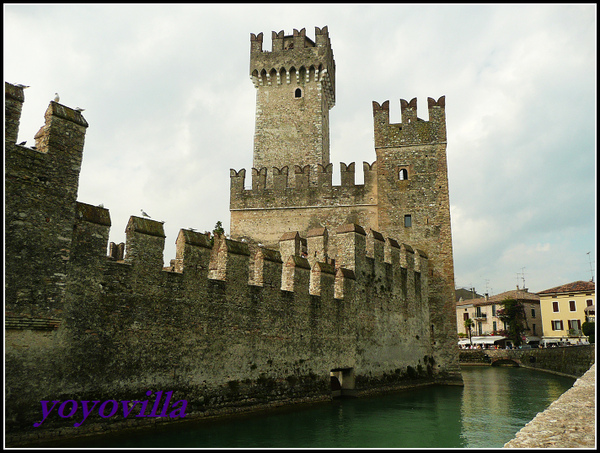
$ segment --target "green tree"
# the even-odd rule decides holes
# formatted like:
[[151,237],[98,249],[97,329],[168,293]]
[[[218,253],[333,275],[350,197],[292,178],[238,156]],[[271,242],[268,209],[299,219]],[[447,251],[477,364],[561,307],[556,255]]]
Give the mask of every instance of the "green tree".
[[583,334],[589,337],[589,342],[593,344],[594,342],[595,344],[595,322],[591,322],[587,321],[582,324],[582,330]]
[[220,234],[224,234],[225,232],[225,231],[222,226],[222,222],[221,221],[217,221],[213,230],[213,235]]
[[470,318],[467,318],[464,322],[465,329],[468,331],[468,336],[471,344],[472,344],[471,337],[471,330],[474,325],[474,321]]
[[222,226],[222,222],[221,221],[217,221],[213,230],[212,233],[210,240],[211,245],[214,245],[214,239],[216,235],[222,235],[226,232]]
[[501,304],[503,307],[497,310],[497,317],[507,326],[507,335],[513,342],[516,347],[520,346],[522,343],[522,335],[525,330],[525,312],[523,304],[517,300],[513,299],[506,299]]

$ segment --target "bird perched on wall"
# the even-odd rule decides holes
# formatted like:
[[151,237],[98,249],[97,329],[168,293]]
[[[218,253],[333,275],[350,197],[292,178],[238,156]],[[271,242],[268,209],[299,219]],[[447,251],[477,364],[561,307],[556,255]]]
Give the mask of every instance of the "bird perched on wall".
[[24,146],[26,143],[26,141],[24,141],[18,144],[20,146]]
[[75,111],[80,112],[86,111],[85,110],[85,109],[78,107],[77,108],[76,106]]
[[141,213],[143,217],[152,218],[142,209],[141,208]]
[[60,100],[59,94],[57,93],[55,93],[54,102],[59,102]]

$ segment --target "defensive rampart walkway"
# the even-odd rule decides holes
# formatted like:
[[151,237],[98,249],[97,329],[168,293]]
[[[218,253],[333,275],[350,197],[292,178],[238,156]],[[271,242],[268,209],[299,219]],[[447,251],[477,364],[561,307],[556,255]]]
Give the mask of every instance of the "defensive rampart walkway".
[[595,363],[583,376],[576,381],[572,388],[551,404],[545,411],[540,413],[516,434],[516,437],[503,446],[507,448],[596,448],[596,442],[595,429],[596,425],[595,408]]

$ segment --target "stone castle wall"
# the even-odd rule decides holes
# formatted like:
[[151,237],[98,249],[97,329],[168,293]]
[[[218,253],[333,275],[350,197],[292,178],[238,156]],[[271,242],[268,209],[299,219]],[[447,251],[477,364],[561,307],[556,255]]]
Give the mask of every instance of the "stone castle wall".
[[[424,252],[352,223],[332,229],[316,228],[304,233],[284,233],[274,249],[221,237],[214,238],[189,230],[181,230],[177,239],[177,254],[170,271],[163,269],[164,230],[162,223],[133,216],[126,227],[126,245],[111,244],[107,255],[110,215],[107,209],[75,201],[86,124],[81,114],[59,104],[51,103],[34,149],[15,144],[23,94],[20,88],[6,84],[6,219],[6,312],[5,325],[6,431],[8,438],[29,433],[34,436],[73,425],[74,420],[51,415],[39,429],[32,426],[42,418],[40,401],[145,400],[149,391],[173,391],[173,400],[187,400],[187,414],[198,416],[216,411],[276,402],[331,398],[331,373],[339,373],[348,391],[361,392],[419,382],[440,382],[439,365],[433,356],[429,325],[429,260]],[[100,418],[96,412],[76,432],[83,433],[90,426],[122,422],[119,418]],[[149,422],[142,418],[127,423]]]
[[[279,232],[298,231],[303,235],[312,229],[325,227],[331,230],[348,223],[356,223],[423,250],[429,258],[429,328],[436,359],[446,373],[452,373],[460,380],[456,345],[458,340],[454,310],[454,274],[446,151],[445,96],[436,100],[429,98],[428,103],[429,121],[418,118],[416,98],[410,101],[401,100],[402,122],[395,124],[389,121],[389,102],[373,103],[374,132],[377,160],[371,164],[363,162],[364,184],[355,184],[355,164],[341,163],[341,185],[332,185],[332,164],[301,165],[292,163],[283,151],[274,154],[278,159],[278,165],[271,168],[257,167],[251,169],[251,188],[245,189],[246,169],[231,170],[230,205],[232,235],[271,246],[277,243]],[[274,115],[280,110],[279,106],[272,106]]]
[[[272,51],[262,51],[263,34],[251,35],[250,76],[258,92],[251,189],[245,190],[246,170],[231,170],[231,236],[237,240],[181,229],[176,242],[176,258],[163,269],[164,230],[161,223],[132,216],[126,227],[126,244],[108,244],[110,211],[76,201],[86,124],[81,113],[52,101],[33,148],[16,145],[24,89],[5,83],[6,147],[6,429],[9,436],[63,430],[72,420],[55,417],[36,430],[32,426],[41,419],[40,401],[93,400],[144,400],[150,391],[173,391],[173,399],[188,401],[187,413],[194,416],[273,403],[328,399],[337,394],[357,394],[424,383],[461,384],[458,360],[446,154],[445,99],[429,100],[429,122],[416,117],[416,100],[402,102],[402,124],[389,124],[389,103],[373,104],[376,162],[363,164],[364,184],[355,184],[355,164],[341,164],[341,185],[332,185],[332,165],[329,161],[329,111],[335,103],[335,65],[327,28],[316,28],[314,42],[302,31],[272,33]],[[119,423],[91,414],[88,426]],[[143,417],[126,423],[152,423]]]
[[324,167],[318,164],[316,177],[317,185],[310,185],[312,171],[308,165],[303,168],[299,166],[290,169],[286,166],[280,169],[272,168],[269,172],[265,167],[260,170],[252,168],[252,188],[244,190],[246,170],[231,170],[230,210],[231,214],[231,231],[236,237],[251,239],[259,238],[262,243],[271,246],[276,244],[282,232],[291,231],[299,231],[305,233],[314,228],[325,227],[331,230],[348,223],[354,223],[370,227],[377,230],[377,195],[374,166],[365,162],[363,166],[365,184],[355,184],[355,164],[341,164],[341,185],[332,185],[332,163]]

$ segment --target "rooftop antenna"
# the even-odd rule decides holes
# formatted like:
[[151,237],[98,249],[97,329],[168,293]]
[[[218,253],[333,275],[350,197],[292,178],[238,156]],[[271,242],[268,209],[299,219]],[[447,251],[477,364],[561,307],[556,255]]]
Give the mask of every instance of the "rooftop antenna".
[[518,280],[519,282],[519,276],[521,276],[522,284],[522,285],[521,289],[525,290],[526,289],[525,282],[525,271],[524,273],[525,267],[522,267],[521,269],[521,273],[516,272],[517,276],[517,289],[519,289]]
[[592,265],[591,257],[590,253],[592,252],[587,252],[588,257],[590,266],[591,278],[591,280],[589,281],[593,282],[594,280],[594,273]]

